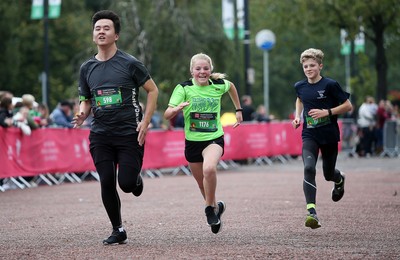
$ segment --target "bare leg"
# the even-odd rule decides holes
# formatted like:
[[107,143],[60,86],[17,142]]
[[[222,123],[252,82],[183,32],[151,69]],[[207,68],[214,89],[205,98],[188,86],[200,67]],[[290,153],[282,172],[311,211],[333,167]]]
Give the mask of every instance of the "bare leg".
[[203,152],[204,163],[190,163],[190,167],[193,175],[198,184],[200,190],[205,200],[205,205],[216,207],[216,201],[215,197],[217,182],[216,174],[217,170],[217,165],[221,157],[222,153],[222,148],[216,144],[212,144],[205,148]]

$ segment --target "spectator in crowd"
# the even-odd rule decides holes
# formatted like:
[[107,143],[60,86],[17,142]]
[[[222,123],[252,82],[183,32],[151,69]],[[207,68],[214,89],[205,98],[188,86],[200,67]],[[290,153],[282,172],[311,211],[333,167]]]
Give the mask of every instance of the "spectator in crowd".
[[33,117],[40,116],[40,114],[37,109],[37,104],[35,101],[35,97],[31,94],[24,94],[22,97],[22,104],[28,108],[29,109],[29,113],[30,117],[35,118]]
[[49,110],[47,105],[43,103],[39,103],[37,109],[40,115],[40,117],[38,118],[36,118],[36,122],[41,128],[47,127],[52,125],[52,121],[50,118]]
[[378,105],[377,114],[376,135],[376,146],[375,150],[376,154],[380,154],[383,150],[383,132],[384,126],[386,121],[391,119],[392,115],[393,106],[389,100],[385,101],[386,100],[380,100]]
[[2,95],[4,96],[0,97],[0,126],[5,128],[9,127],[13,125],[13,111],[12,96],[8,95]]
[[400,114],[399,105],[395,103],[392,106],[392,118],[393,120],[398,119],[400,119]]
[[156,109],[153,114],[151,118],[151,120],[149,126],[152,129],[165,129],[167,128],[164,123],[163,120],[163,115]]
[[270,122],[271,120],[268,114],[267,113],[266,109],[264,105],[259,105],[257,108],[255,115],[255,120],[258,122]]
[[302,155],[304,167],[304,172],[303,189],[306,201],[306,207],[308,212],[305,222],[305,226],[314,229],[321,227],[316,210],[316,195],[317,191],[316,178],[316,166],[319,154],[321,151],[322,161],[322,168],[325,180],[334,182],[334,186],[332,190],[331,197],[334,202],[340,201],[344,194],[345,175],[335,167],[338,153],[338,143],[340,140],[340,133],[337,121],[338,115],[343,114],[351,110],[352,106],[349,98],[350,94],[344,91],[337,81],[321,75],[324,53],[318,49],[310,48],[301,53],[300,60],[306,79],[297,82],[294,87],[296,91],[297,97],[295,105],[296,111],[295,118],[292,122],[293,128],[298,128],[300,124],[301,120],[300,116],[303,115],[302,142]]
[[60,102],[58,106],[54,109],[50,115],[51,121],[52,121],[54,126],[58,127],[71,128],[73,127],[72,120],[72,114],[73,106],[70,101],[65,100]]
[[[132,194],[137,197],[141,195],[143,190],[143,180],[140,174],[143,163],[145,140],[151,118],[156,106],[158,95],[158,89],[144,64],[131,55],[119,50],[116,43],[119,38],[121,25],[119,16],[114,12],[107,10],[96,12],[92,18],[93,40],[97,47],[97,53],[81,65],[79,83],[79,112],[74,115],[73,122],[75,128],[81,126],[92,111],[93,115],[89,138],[92,158],[100,179],[102,201],[112,226],[112,233],[108,238],[103,240],[103,245],[125,244],[127,240],[127,234],[122,222],[120,198],[117,189],[117,183],[123,192]],[[147,95],[146,109],[143,113],[139,103],[139,89],[144,89]]]
[[243,117],[243,121],[253,121],[254,119],[255,110],[252,104],[252,100],[251,96],[247,95],[243,95],[241,99],[242,103],[242,109],[243,109],[242,113]]
[[15,112],[13,116],[13,124],[18,127],[20,128],[24,135],[31,135],[31,131],[32,131],[31,127],[29,123],[30,116],[29,115],[29,108],[28,108],[21,103],[17,103],[18,107],[17,111],[14,107],[14,110]]
[[30,94],[24,94],[21,99],[21,101],[19,101],[15,104],[14,109],[14,114],[16,115],[22,107],[28,109],[28,115],[26,119],[27,125],[31,128],[29,129],[34,130],[39,127],[37,123],[35,121],[35,117],[39,114],[34,106],[36,104],[34,96]]
[[12,92],[8,91],[6,91],[0,90],[0,101],[3,97],[7,96],[12,99],[13,99],[14,96]]
[[362,157],[367,156],[367,157],[372,155],[373,148],[373,144],[375,139],[375,133],[374,135],[375,130],[377,111],[377,106],[373,97],[371,96],[366,96],[364,103],[360,107],[358,111],[358,118],[357,123],[360,130],[360,141],[359,146],[357,149],[357,153]]
[[214,234],[218,233],[222,225],[221,216],[225,209],[225,202],[216,200],[217,176],[217,165],[224,152],[224,133],[220,119],[221,105],[221,98],[227,91],[236,109],[236,116],[237,122],[233,127],[239,126],[242,121],[242,110],[236,88],[234,84],[224,79],[226,74],[213,72],[213,67],[211,58],[207,54],[200,53],[193,56],[190,62],[190,71],[193,78],[177,85],[172,94],[167,108],[163,116],[168,120],[174,117],[181,111],[183,111],[185,122],[185,156],[197,184],[204,199],[207,222]]

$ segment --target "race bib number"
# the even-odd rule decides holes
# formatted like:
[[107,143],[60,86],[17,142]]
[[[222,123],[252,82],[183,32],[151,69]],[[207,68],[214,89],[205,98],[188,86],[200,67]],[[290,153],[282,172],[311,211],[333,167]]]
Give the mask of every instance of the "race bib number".
[[330,119],[327,115],[327,117],[317,118],[319,119],[314,119],[311,117],[306,117],[307,127],[308,128],[315,128],[323,126],[331,123]]
[[203,113],[194,112],[190,113],[190,131],[195,132],[215,132],[218,130],[216,116],[217,118],[217,113]]
[[94,91],[94,95],[96,106],[99,107],[105,108],[121,106],[122,102],[122,98],[121,91],[119,87],[114,87],[116,88],[112,88],[98,89]]

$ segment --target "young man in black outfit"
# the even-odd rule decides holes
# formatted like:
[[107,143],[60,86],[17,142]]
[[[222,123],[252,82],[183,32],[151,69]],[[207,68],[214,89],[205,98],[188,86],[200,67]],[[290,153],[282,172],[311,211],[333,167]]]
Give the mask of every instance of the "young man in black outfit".
[[[100,178],[102,200],[113,229],[111,236],[103,241],[104,245],[115,244],[122,244],[127,242],[127,234],[122,224],[120,199],[116,189],[117,181],[123,192],[132,193],[136,196],[140,196],[143,190],[143,181],[140,175],[143,160],[145,136],[153,113],[155,109],[158,95],[158,89],[144,65],[134,57],[118,49],[116,43],[119,38],[120,22],[118,15],[111,11],[106,10],[95,13],[92,19],[93,27],[93,41],[97,45],[98,53],[82,64],[80,70],[79,87],[80,109],[73,119],[74,127],[79,127],[92,111],[93,117],[89,139],[90,143],[90,150],[95,166]],[[140,86],[147,94],[146,110],[143,116],[139,101],[139,90]]]

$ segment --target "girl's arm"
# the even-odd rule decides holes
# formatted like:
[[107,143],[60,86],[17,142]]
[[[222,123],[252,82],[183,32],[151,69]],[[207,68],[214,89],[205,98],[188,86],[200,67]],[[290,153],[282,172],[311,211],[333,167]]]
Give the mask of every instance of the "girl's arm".
[[235,128],[236,127],[243,121],[242,112],[241,108],[240,101],[237,90],[235,86],[231,81],[230,83],[230,87],[229,92],[228,90],[231,99],[235,107],[236,113],[236,118],[237,122],[235,123],[233,127]]

